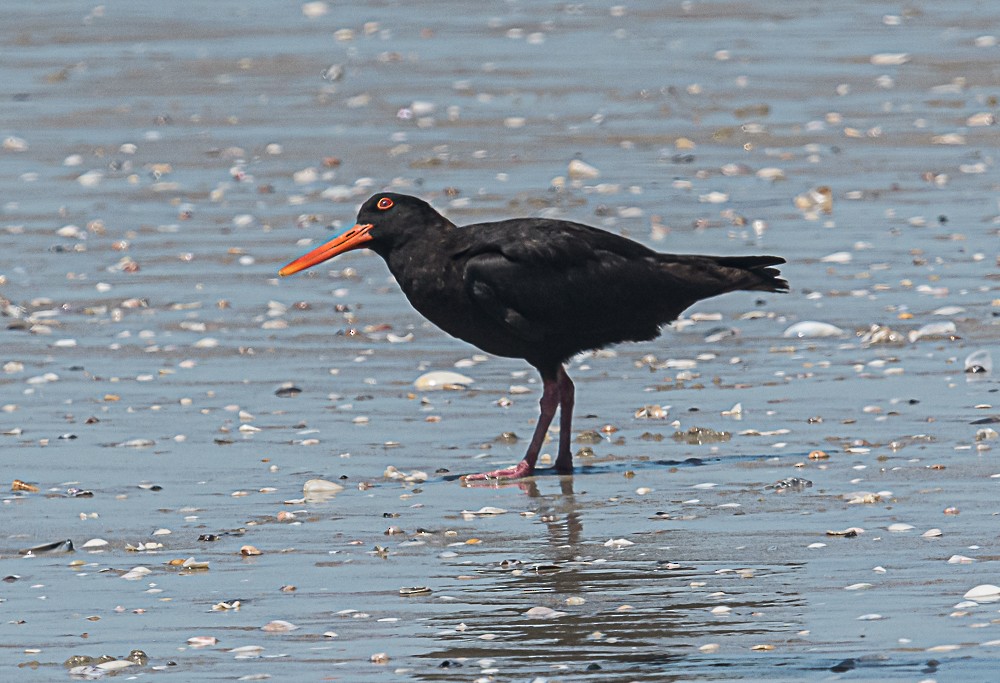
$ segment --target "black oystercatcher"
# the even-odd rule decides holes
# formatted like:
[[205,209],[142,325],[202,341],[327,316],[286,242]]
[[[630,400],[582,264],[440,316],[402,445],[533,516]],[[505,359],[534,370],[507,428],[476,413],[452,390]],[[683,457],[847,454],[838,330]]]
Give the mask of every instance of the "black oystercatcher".
[[777,256],[713,256],[658,253],[633,241],[587,225],[561,220],[525,218],[457,227],[420,198],[387,192],[373,195],[361,207],[355,226],[280,269],[280,276],[290,275],[350,250],[368,248],[383,258],[412,306],[444,331],[491,354],[524,359],[540,372],[543,384],[539,418],[524,459],[515,467],[463,477],[466,482],[531,476],[548,429],[558,406],[561,412],[556,472],[572,472],[571,432],[574,386],[563,365],[575,354],[620,342],[654,340],[661,328],[698,300],[737,290],[785,292],[789,286],[774,266],[785,262]]

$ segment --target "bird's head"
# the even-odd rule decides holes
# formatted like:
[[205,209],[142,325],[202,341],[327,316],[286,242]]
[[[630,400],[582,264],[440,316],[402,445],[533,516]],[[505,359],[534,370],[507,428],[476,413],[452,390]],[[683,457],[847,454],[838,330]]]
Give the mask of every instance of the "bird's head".
[[372,196],[361,206],[355,225],[283,267],[278,273],[282,276],[287,276],[321,263],[339,254],[361,248],[371,249],[384,257],[395,248],[428,229],[451,224],[426,202],[416,197],[396,193],[382,192]]

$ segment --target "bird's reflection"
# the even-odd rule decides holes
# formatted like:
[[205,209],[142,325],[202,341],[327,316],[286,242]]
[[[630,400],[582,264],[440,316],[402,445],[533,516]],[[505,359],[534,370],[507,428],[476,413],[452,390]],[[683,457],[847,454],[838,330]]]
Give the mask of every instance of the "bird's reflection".
[[[691,650],[673,646],[693,639],[710,640],[786,629],[802,599],[789,587],[798,567],[766,564],[752,568],[758,583],[750,590],[735,590],[726,603],[734,612],[727,618],[712,617],[709,610],[720,602],[706,596],[713,589],[691,590],[692,582],[717,587],[719,562],[666,563],[655,553],[618,553],[606,550],[603,543],[584,535],[584,518],[599,526],[594,500],[584,490],[589,474],[614,470],[620,463],[604,463],[577,469],[576,476],[540,473],[520,480],[491,482],[492,486],[503,489],[517,488],[527,500],[531,523],[522,537],[504,539],[514,559],[483,558],[476,572],[482,580],[475,589],[459,588],[448,612],[429,617],[436,631],[432,648],[422,656],[432,665],[416,675],[421,680],[445,680],[461,667],[476,667],[476,662],[502,660],[502,670],[513,676],[549,669],[554,676],[582,676],[589,680],[683,680],[673,674],[680,661],[691,657]],[[697,462],[645,462],[646,467],[701,465]],[[544,528],[544,541],[536,530]],[[768,620],[758,615],[776,614]]]

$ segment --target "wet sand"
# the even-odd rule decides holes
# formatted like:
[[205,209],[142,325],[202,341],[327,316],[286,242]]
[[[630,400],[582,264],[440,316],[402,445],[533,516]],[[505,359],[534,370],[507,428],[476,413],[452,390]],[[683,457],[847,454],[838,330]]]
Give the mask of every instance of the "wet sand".
[[[153,7],[56,3],[8,8],[0,71],[3,82],[0,230],[0,439],[7,490],[0,547],[0,669],[7,680],[113,676],[116,671],[63,667],[72,656],[147,654],[118,677],[171,672],[186,680],[732,681],[736,680],[989,681],[1000,665],[996,595],[966,599],[968,590],[997,582],[997,383],[994,373],[966,373],[969,354],[996,351],[1000,314],[995,110],[998,10],[973,2],[905,9],[878,3],[657,3],[570,5],[436,3],[290,4],[182,1]],[[558,216],[621,232],[663,251],[783,255],[790,295],[738,293],[699,304],[659,340],[574,359],[569,369],[577,384],[578,472],[497,488],[463,488],[456,476],[517,462],[533,427],[540,385],[528,365],[483,355],[435,330],[410,309],[378,257],[357,252],[279,282],[276,269],[353,219],[359,203],[382,187],[422,195],[458,223],[522,215]],[[457,370],[475,381],[464,391],[418,391],[413,380],[432,370]],[[673,437],[692,428],[725,431],[730,438],[701,445]],[[326,498],[303,497],[303,484],[321,477],[345,488]],[[574,158],[596,168],[597,177],[570,177]],[[636,418],[643,406],[669,406],[663,419]],[[23,551],[69,539],[73,552]],[[170,565],[191,558],[208,569]]]

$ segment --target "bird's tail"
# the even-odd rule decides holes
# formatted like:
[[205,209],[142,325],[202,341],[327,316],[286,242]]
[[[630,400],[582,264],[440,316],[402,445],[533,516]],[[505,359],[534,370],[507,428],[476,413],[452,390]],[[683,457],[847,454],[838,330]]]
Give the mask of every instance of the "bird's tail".
[[775,256],[725,256],[723,257],[713,257],[717,264],[729,268],[733,268],[745,271],[747,277],[736,279],[734,290],[760,291],[775,292],[789,292],[789,284],[781,275],[778,269],[773,267],[785,263],[785,259]]

